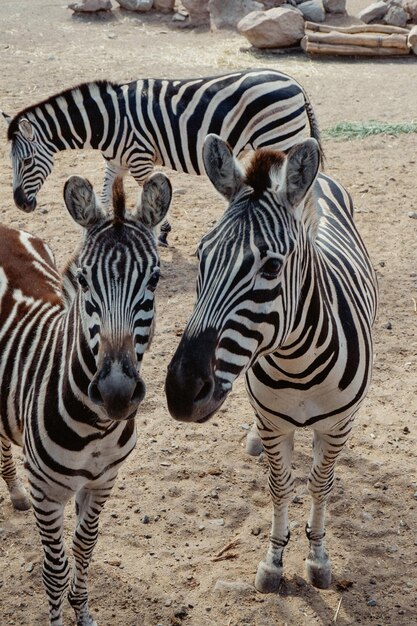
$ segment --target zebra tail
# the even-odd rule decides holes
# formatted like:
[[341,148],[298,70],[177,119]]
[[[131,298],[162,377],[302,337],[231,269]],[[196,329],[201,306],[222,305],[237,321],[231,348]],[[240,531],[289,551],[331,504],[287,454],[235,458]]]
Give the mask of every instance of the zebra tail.
[[324,150],[322,145],[320,132],[316,116],[313,109],[312,105],[307,96],[304,92],[305,100],[305,107],[310,126],[311,136],[317,141],[319,145],[320,155],[320,161],[322,169],[324,170],[325,158]]

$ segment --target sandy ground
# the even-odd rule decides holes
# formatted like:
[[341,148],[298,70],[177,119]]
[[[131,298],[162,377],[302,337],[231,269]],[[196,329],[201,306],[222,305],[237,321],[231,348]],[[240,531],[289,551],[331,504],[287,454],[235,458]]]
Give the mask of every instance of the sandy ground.
[[[309,503],[304,484],[311,457],[309,431],[297,433],[294,461],[297,500],[290,508],[292,536],[285,558],[285,578],[279,595],[259,595],[252,586],[257,564],[266,551],[271,512],[265,460],[246,457],[243,440],[252,415],[241,381],[220,413],[206,425],[175,424],[168,414],[163,389],[165,370],[193,305],[196,261],[193,255],[198,239],[222,213],[224,205],[206,179],[169,172],[174,188],[171,246],[161,252],[163,278],[157,290],[158,310],[156,338],[143,366],[149,392],[137,418],[139,445],[120,472],[119,480],[101,518],[101,532],[90,570],[90,602],[100,626],[304,626],[333,624],[338,605],[337,625],[403,626],[417,623],[417,411],[416,388],[417,342],[415,301],[417,294],[417,221],[407,215],[416,209],[417,135],[346,141],[324,140],[328,171],[351,191],[357,207],[357,222],[377,270],[380,286],[380,310],[375,328],[376,358],[372,389],[358,416],[355,431],[338,465],[336,485],[329,505],[327,540],[335,574],[331,589],[322,592],[306,584],[303,562],[308,553],[304,529]],[[63,0],[2,0],[0,8],[0,108],[12,113],[77,82],[100,78],[124,81],[142,76],[190,77],[255,66],[273,66],[295,76],[309,92],[322,129],[341,121],[379,121],[404,122],[416,120],[417,66],[415,59],[390,61],[312,60],[301,54],[253,55],[238,34],[171,29],[169,18],[139,16],[117,10],[106,18],[74,18]],[[0,625],[46,625],[48,604],[40,580],[41,548],[31,512],[14,512],[3,482],[0,487]],[[1,222],[42,235],[55,252],[60,268],[76,246],[79,234],[62,206],[63,181],[72,173],[86,174],[99,187],[103,170],[99,153],[60,153],[53,172],[38,195],[39,209],[29,216],[14,208],[11,192],[11,170],[3,123],[0,145]],[[236,537],[240,540],[229,560],[213,561],[215,554]],[[230,593],[214,590],[218,579],[247,585]],[[65,524],[69,540],[74,519],[70,506]],[[131,206],[137,193],[132,180],[126,181]],[[66,624],[74,623],[72,609],[65,605]]]

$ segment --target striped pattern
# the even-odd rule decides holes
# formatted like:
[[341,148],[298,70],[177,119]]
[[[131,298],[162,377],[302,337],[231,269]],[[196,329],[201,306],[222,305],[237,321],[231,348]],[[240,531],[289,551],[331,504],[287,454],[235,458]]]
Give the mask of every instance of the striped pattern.
[[318,137],[318,129],[312,108],[302,88],[293,78],[275,70],[259,69],[206,78],[176,80],[144,79],[121,85],[107,82],[87,83],[63,92],[18,113],[9,125],[8,137],[11,142],[14,198],[18,207],[31,212],[36,206],[36,195],[48,174],[52,171],[54,154],[61,150],[91,148],[101,151],[107,163],[101,202],[106,206],[110,204],[112,184],[115,176],[130,172],[140,185],[157,163],[182,172],[198,174],[204,171],[201,155],[204,139],[208,133],[216,133],[228,141],[237,155],[247,149],[272,146],[285,151],[306,136]]
[[[69,586],[69,599],[75,611],[78,626],[93,626],[95,622],[88,609],[87,570],[98,533],[98,516],[110,493],[120,467],[136,443],[135,413],[144,395],[144,384],[139,374],[143,356],[153,336],[154,292],[159,274],[159,264],[153,231],[143,223],[149,215],[128,217],[116,205],[113,218],[108,217],[97,203],[90,183],[74,176],[65,187],[67,205],[74,219],[85,228],[84,241],[62,276],[57,271],[50,250],[41,240],[26,233],[0,226],[0,435],[2,458],[1,471],[16,509],[29,509],[29,501],[16,473],[9,442],[23,445],[30,489],[30,498],[44,550],[43,579],[49,602],[51,626],[62,626],[62,603]],[[159,221],[165,216],[170,200],[170,184],[162,174],[155,174],[144,186],[143,197]],[[75,494],[77,522],[73,540],[74,570],[71,574],[63,543],[63,517],[65,504]],[[157,187],[167,196],[160,208],[155,207],[159,197]]]
[[270,465],[269,485],[274,507],[274,514],[268,554],[259,566],[255,584],[261,592],[277,591],[281,579],[283,550],[289,538],[287,508],[293,492],[292,457],[294,431],[308,425],[314,430],[313,463],[308,482],[312,506],[306,530],[310,543],[307,571],[310,581],[319,588],[330,585],[330,563],[324,548],[325,506],[333,484],[335,462],[349,435],[355,414],[364,398],[370,382],[372,365],[372,326],[376,312],[377,290],[375,275],[367,253],[353,220],[352,200],[346,190],[329,176],[318,173],[319,155],[315,140],[308,140],[292,149],[288,156],[272,151],[258,151],[248,170],[243,172],[226,145],[218,138],[210,136],[204,149],[207,172],[216,188],[229,200],[229,207],[219,222],[201,241],[198,252],[199,266],[196,304],[168,370],[166,388],[169,410],[177,420],[204,422],[221,406],[237,377],[244,372],[248,394],[257,419],[248,441],[248,451],[254,453],[264,449]]

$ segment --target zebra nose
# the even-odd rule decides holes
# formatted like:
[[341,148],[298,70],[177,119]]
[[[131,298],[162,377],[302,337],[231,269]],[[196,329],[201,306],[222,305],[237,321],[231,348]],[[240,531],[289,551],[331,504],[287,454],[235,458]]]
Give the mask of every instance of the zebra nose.
[[23,187],[17,187],[14,191],[14,201],[17,207],[22,210],[26,212],[32,212],[36,207],[36,198],[29,199],[22,188]]
[[110,366],[107,362],[97,373],[91,382],[88,389],[88,394],[91,401],[95,404],[103,407],[110,419],[117,420],[122,420],[131,417],[145,397],[145,386],[144,382],[133,368],[126,374],[126,368],[118,362],[113,362]]
[[170,366],[168,369],[165,385],[165,389],[168,407],[171,414],[175,419],[182,421],[195,421],[200,414],[200,410],[204,411],[204,408],[209,404],[212,399],[215,388],[215,384],[214,377],[209,372],[199,375],[196,373],[189,377],[182,369]]

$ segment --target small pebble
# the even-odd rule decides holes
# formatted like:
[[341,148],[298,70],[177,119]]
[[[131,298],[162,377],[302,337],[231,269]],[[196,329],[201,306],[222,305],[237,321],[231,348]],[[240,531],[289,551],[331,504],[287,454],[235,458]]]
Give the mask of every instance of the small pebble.
[[410,211],[412,212],[408,212],[408,217],[412,218],[413,219],[417,219],[417,212],[415,211]]
[[261,530],[259,527],[254,527],[253,529],[252,527],[251,533],[252,535],[257,536],[260,534]]
[[391,322],[387,322],[384,326],[385,329],[391,330],[392,328],[392,324]]
[[372,607],[377,605],[377,603],[375,599],[371,599],[367,601],[367,605]]
[[148,515],[144,515],[143,520],[142,518],[142,523],[145,524],[149,524],[150,522],[150,517]]

